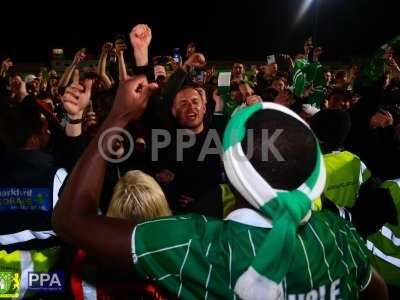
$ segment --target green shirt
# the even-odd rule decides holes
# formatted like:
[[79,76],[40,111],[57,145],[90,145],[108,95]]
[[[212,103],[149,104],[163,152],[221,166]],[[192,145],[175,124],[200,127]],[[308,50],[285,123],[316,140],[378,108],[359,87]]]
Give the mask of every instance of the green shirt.
[[[132,252],[136,270],[144,278],[150,278],[163,287],[174,297],[186,299],[208,298],[213,299],[233,299],[237,298],[233,291],[237,279],[251,264],[271,227],[271,222],[252,209],[240,209],[232,212],[225,220],[218,220],[195,214],[157,219],[137,225],[132,233]],[[353,226],[330,212],[322,211],[313,214],[308,223],[299,229],[292,263],[283,284],[286,299],[292,300],[303,299],[330,299],[353,299],[357,299],[360,289],[368,284],[371,274],[368,253],[363,241],[357,234]]]

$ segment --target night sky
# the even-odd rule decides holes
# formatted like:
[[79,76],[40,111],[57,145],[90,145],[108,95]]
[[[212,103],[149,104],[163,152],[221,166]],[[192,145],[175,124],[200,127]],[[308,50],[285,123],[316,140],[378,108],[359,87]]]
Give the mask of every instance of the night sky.
[[[46,61],[52,47],[65,48],[67,56],[72,56],[76,49],[86,46],[91,54],[97,54],[103,42],[115,39],[116,34],[128,34],[133,24],[146,23],[153,29],[152,55],[170,55],[174,47],[184,48],[185,43],[194,40],[210,59],[265,59],[266,55],[281,53],[294,54],[302,50],[303,39],[313,34],[314,7],[312,6],[300,21],[295,24],[295,18],[303,2],[312,0],[247,0],[236,3],[232,1],[165,1],[161,3],[147,0],[142,5],[137,0],[125,2],[111,1],[107,4],[85,1],[56,1],[50,2],[35,0],[28,4],[21,2],[17,5],[2,4],[0,23],[0,52],[12,54],[16,61]],[[400,33],[399,19],[393,5],[397,1],[335,0],[319,0],[317,44],[326,48],[325,57],[329,59],[349,57],[355,55],[366,55],[396,35]]]

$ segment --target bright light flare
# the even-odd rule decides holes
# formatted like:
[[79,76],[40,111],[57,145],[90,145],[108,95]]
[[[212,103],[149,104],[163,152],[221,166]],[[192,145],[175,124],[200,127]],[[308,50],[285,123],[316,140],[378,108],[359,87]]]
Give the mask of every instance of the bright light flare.
[[310,7],[313,1],[314,0],[303,0],[302,6],[301,7],[295,19],[295,23],[298,23],[304,16]]

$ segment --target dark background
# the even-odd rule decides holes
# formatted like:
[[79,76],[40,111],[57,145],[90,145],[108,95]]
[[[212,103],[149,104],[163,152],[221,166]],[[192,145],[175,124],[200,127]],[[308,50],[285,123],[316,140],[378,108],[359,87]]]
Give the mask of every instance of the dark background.
[[[159,2],[147,0],[142,2],[130,0],[126,2],[112,1],[102,3],[86,1],[35,1],[27,3],[17,1],[9,3],[2,2],[0,10],[0,52],[11,54],[16,61],[31,62],[48,61],[50,50],[54,47],[64,48],[67,57],[71,57],[78,48],[87,47],[90,54],[97,55],[103,42],[114,40],[116,35],[120,33],[127,35],[134,24],[146,23],[152,28],[153,36],[151,54],[171,54],[174,47],[184,48],[185,44],[194,40],[210,59],[265,59],[266,55],[277,53],[294,54],[301,51],[304,39],[313,34],[314,12],[314,3],[300,21],[295,24],[295,19],[303,2],[308,0],[247,0],[238,2],[230,1],[169,1]],[[325,58],[346,59],[352,56],[367,55],[396,35],[400,33],[398,10],[393,1],[339,0],[319,0],[317,40],[317,44],[326,48]]]

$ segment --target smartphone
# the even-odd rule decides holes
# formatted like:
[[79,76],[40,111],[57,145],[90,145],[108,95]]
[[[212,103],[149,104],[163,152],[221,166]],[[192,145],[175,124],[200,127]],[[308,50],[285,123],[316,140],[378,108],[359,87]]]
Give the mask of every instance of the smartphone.
[[172,57],[173,59],[176,63],[180,63],[181,59],[181,56],[179,50],[181,49],[177,48],[174,48]]
[[196,76],[196,81],[199,82],[204,82],[205,72],[203,71],[201,71],[197,73]]

